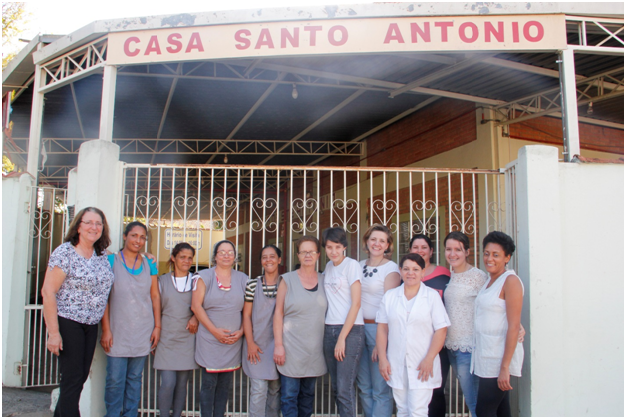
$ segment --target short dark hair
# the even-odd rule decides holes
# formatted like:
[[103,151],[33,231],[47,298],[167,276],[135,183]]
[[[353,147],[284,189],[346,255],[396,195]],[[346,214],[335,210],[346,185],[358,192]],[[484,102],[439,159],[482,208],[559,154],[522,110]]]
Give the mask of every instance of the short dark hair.
[[449,233],[444,240],[444,245],[445,247],[447,241],[450,240],[455,240],[461,243],[466,251],[470,249],[470,239],[463,232],[457,231],[452,231],[454,232]]
[[173,266],[173,262],[171,259],[171,257],[175,258],[182,250],[191,250],[194,258],[195,254],[195,250],[192,245],[186,242],[181,242],[177,244],[176,244],[171,253],[171,255],[167,263],[171,267]]
[[369,239],[373,232],[377,231],[384,232],[387,236],[388,248],[384,253],[393,253],[393,237],[388,227],[382,224],[374,224],[370,226],[363,236],[364,249],[366,253],[370,253],[367,244],[367,240]]
[[423,234],[417,234],[412,237],[409,244],[409,246],[410,250],[415,240],[422,239],[426,241],[430,249],[433,249],[433,243],[431,239],[427,236]]
[[502,232],[498,231],[493,231],[488,233],[483,240],[483,249],[490,243],[497,244],[501,246],[506,256],[508,255],[511,256],[515,251],[515,244],[512,238],[508,235]]
[[64,242],[69,242],[75,247],[79,242],[79,237],[78,230],[82,221],[83,216],[88,212],[92,212],[97,214],[101,217],[103,226],[102,229],[102,233],[99,239],[93,244],[96,255],[101,256],[111,244],[109,229],[105,215],[99,208],[93,207],[86,207],[78,212],[75,216],[70,225],[67,233],[64,239]]
[[399,263],[399,267],[402,268],[405,262],[405,261],[409,260],[415,262],[424,270],[425,266],[426,265],[424,260],[420,255],[413,253],[408,253],[401,258]]
[[322,245],[324,249],[328,241],[340,244],[347,248],[348,244],[347,237],[345,230],[339,227],[331,227],[333,228],[328,228],[323,231],[322,238]]
[[231,245],[236,255],[236,248],[233,242],[229,240],[225,239],[220,241],[215,244],[213,250],[212,263],[215,264],[216,262],[216,257],[218,250],[218,249],[222,244],[227,243]]
[[308,235],[304,235],[299,239],[295,242],[297,252],[298,254],[301,244],[305,242],[311,242],[315,244],[317,248],[317,251],[320,252],[321,250],[321,245],[319,241],[316,237]]
[[274,249],[279,259],[282,255],[282,251],[276,246],[272,244],[267,244],[262,248],[260,252],[259,259],[262,260],[262,254],[264,250],[270,248]]

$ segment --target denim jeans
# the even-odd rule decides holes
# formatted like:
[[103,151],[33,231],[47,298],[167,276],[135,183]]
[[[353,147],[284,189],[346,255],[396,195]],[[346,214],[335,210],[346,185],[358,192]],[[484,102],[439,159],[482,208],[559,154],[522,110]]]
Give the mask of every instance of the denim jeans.
[[232,385],[233,375],[234,371],[214,373],[210,373],[202,369],[202,373],[200,395],[201,417],[223,417],[226,411],[229,394],[229,390]]
[[340,417],[356,417],[356,393],[355,382],[358,372],[360,359],[363,351],[365,339],[363,325],[354,325],[346,338],[345,347],[345,356],[342,361],[338,361],[334,355],[334,350],[343,325],[325,325],[323,346],[324,350],[324,355],[331,378],[331,384],[332,394],[337,406]]
[[250,378],[249,417],[279,417],[280,403],[280,380],[269,380]]
[[141,396],[142,376],[145,361],[147,356],[127,358],[129,357],[114,357],[108,356],[107,361],[107,369],[105,393],[106,417],[136,417],[138,413],[138,408]]
[[477,405],[476,409],[479,417],[511,417],[510,396],[510,391],[501,391],[498,385],[498,378],[479,378],[479,388],[477,398]]
[[447,349],[449,360],[454,372],[459,380],[466,403],[472,416],[477,416],[476,411],[477,396],[479,383],[479,378],[470,372],[471,356],[473,355],[469,352],[462,352],[459,350],[453,350]]
[[294,378],[280,375],[281,387],[281,409],[283,417],[308,417],[312,416],[315,394],[316,377]]
[[390,417],[393,412],[393,395],[390,387],[380,374],[379,369],[378,362],[372,362],[372,353],[376,343],[377,324],[373,323],[367,323],[364,325],[365,333],[365,342],[357,376],[357,384],[360,390],[360,399],[362,406],[364,417]]

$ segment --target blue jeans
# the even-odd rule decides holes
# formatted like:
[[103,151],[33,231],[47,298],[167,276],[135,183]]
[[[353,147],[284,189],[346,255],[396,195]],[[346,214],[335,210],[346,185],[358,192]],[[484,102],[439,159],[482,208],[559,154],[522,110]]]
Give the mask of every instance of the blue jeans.
[[280,375],[281,385],[281,409],[283,417],[308,417],[312,416],[315,394],[316,377],[294,378]]
[[324,355],[331,378],[331,386],[333,398],[335,399],[340,417],[356,417],[356,394],[355,381],[358,373],[360,360],[363,350],[365,342],[364,329],[364,325],[354,325],[348,335],[345,342],[345,356],[342,361],[338,361],[334,355],[334,350],[343,325],[325,325],[323,346],[324,350]]
[[249,396],[249,404],[248,417],[279,417],[280,405],[280,380],[268,380],[249,378],[250,383]]
[[379,369],[378,362],[372,362],[372,353],[376,343],[377,324],[373,323],[367,323],[364,325],[365,333],[365,342],[358,372],[357,379],[357,384],[360,390],[360,399],[362,406],[364,417],[390,417],[393,412],[393,395],[390,387],[380,374]]
[[473,417],[477,416],[476,411],[477,397],[479,382],[479,378],[470,372],[471,358],[472,354],[469,352],[462,352],[459,350],[453,350],[447,349],[449,360],[454,372],[459,380],[468,408]]
[[227,409],[227,404],[229,396],[229,390],[232,385],[234,371],[213,373],[206,372],[203,368],[202,373],[200,395],[200,403],[201,417],[223,417]]
[[138,413],[138,408],[141,396],[142,376],[145,361],[147,356],[127,358],[129,357],[114,357],[108,356],[107,361],[107,370],[105,392],[106,417],[136,417]]

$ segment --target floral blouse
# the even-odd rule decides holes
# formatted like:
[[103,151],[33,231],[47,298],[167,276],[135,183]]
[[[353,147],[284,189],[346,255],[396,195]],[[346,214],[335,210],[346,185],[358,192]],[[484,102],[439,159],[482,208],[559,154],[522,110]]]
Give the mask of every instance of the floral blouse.
[[71,242],[65,242],[53,251],[48,263],[48,268],[58,267],[67,275],[56,296],[58,316],[81,323],[90,325],[97,324],[103,316],[107,303],[109,294],[114,280],[113,273],[106,255],[97,256],[95,250],[91,258],[87,259],[78,254]]

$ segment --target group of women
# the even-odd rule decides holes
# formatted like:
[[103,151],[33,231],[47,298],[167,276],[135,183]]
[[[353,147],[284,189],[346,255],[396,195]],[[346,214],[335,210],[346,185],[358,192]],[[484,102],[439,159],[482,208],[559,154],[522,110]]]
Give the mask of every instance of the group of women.
[[[97,322],[102,321],[101,344],[108,356],[105,400],[108,416],[137,416],[142,372],[147,355],[155,350],[154,366],[162,377],[157,399],[161,415],[180,416],[186,400],[186,386],[191,370],[202,368],[200,399],[202,417],[225,415],[234,370],[241,368],[250,379],[249,416],[310,416],[314,408],[316,378],[330,372],[331,390],[340,416],[356,416],[356,386],[359,390],[364,416],[391,416],[396,403],[397,416],[443,416],[445,412],[444,386],[450,364],[458,376],[471,414],[478,417],[509,416],[509,375],[520,376],[522,354],[520,318],[523,294],[522,281],[506,266],[516,246],[508,235],[493,231],[483,240],[483,259],[488,275],[469,264],[470,240],[461,232],[451,232],[444,241],[446,259],[452,271],[432,263],[433,245],[428,236],[416,235],[410,243],[410,252],[397,264],[389,259],[393,249],[393,236],[385,225],[372,225],[362,238],[368,257],[360,262],[345,256],[349,238],[342,228],[325,229],[321,242],[313,236],[304,236],[294,243],[300,267],[280,275],[281,249],[267,244],[259,255],[264,274],[252,279],[234,268],[237,248],[227,239],[214,245],[212,267],[191,275],[195,250],[187,243],[178,244],[171,253],[170,272],[159,277],[153,261],[142,254],[148,232],[143,224],[133,221],[124,230],[124,247],[118,254],[106,254],[110,241],[104,213],[95,208],[86,208],[76,215],[64,243],[51,256],[43,288],[44,312],[49,334],[48,349],[60,356],[61,390],[55,416],[79,416],[78,401],[89,371],[97,339]],[[328,262],[322,275],[317,269],[323,246]]]

